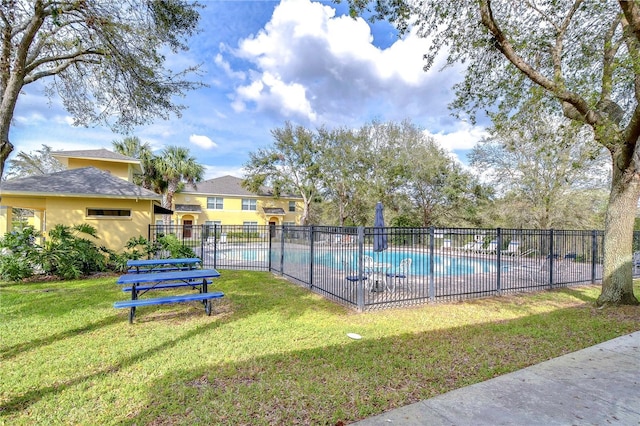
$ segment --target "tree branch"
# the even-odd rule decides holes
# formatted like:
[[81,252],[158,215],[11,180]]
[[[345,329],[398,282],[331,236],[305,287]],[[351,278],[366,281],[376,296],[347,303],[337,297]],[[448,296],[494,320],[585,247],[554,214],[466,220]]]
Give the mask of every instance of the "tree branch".
[[58,74],[63,71],[71,65],[77,63],[82,63],[99,64],[99,61],[86,58],[82,56],[78,56],[56,67],[43,71],[31,75],[24,78],[24,85],[29,84],[33,82],[42,78]]
[[613,73],[614,69],[613,65],[617,51],[621,45],[622,41],[613,42],[613,40],[617,26],[621,23],[621,19],[615,19],[611,24],[605,35],[603,50],[603,62],[602,91],[600,99],[600,103],[610,98],[613,86]]
[[562,102],[564,111],[567,117],[585,122],[591,125],[595,125],[599,123],[600,119],[596,113],[590,109],[587,102],[575,93],[570,92],[559,86],[553,81],[546,77],[528,63],[520,56],[516,52],[513,46],[507,39],[505,35],[495,21],[491,7],[491,0],[480,0],[479,3],[482,23],[496,39],[496,46],[507,59],[530,79],[537,84],[549,91]]
[[[639,42],[637,38],[637,28],[634,29],[632,25],[627,18],[627,14],[625,11],[625,16],[620,21],[623,28],[623,38],[630,56],[632,58],[634,78],[634,89],[636,101],[636,107],[627,126],[624,131],[623,138],[626,143],[633,143],[636,147],[640,146],[637,142],[640,135],[640,105],[638,102],[640,99],[640,67]],[[634,11],[638,12],[637,6]],[[640,25],[640,22],[635,23]],[[634,15],[633,12],[629,14]]]
[[73,61],[80,57],[91,55],[102,55],[102,52],[92,49],[86,49],[70,53],[66,55],[55,56],[42,58],[32,63],[25,67],[25,73],[28,74],[44,64],[53,62],[66,61],[68,60]]
[[28,20],[25,29],[25,33],[16,50],[17,53],[15,61],[16,67],[20,74],[24,75],[25,72],[24,67],[26,62],[26,58],[30,47],[35,37],[43,23],[45,16],[41,1],[36,1],[34,8],[34,14],[31,20]]
[[556,41],[555,46],[552,50],[552,58],[554,69],[554,80],[557,82],[564,81],[562,73],[562,53],[564,46],[564,37],[574,15],[582,2],[582,0],[576,0],[571,9],[560,26],[556,26]]
[[637,2],[633,1],[625,0],[619,0],[620,7],[624,14],[627,21],[631,27],[631,28],[636,40],[640,42],[640,8]]
[[82,24],[84,21],[80,19],[76,21],[70,21],[66,24],[55,27],[48,35],[48,37],[41,37],[36,44],[36,45],[31,47],[29,54],[27,58],[26,63],[28,64],[34,61],[41,53],[43,47],[49,39],[53,38],[57,33],[68,26],[75,24]]

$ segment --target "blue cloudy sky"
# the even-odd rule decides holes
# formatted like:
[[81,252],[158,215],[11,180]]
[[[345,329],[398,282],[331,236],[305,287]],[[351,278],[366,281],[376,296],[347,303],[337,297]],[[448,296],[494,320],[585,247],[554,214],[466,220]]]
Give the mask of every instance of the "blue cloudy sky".
[[[188,106],[182,116],[135,129],[132,133],[158,151],[168,145],[187,146],[200,163],[206,166],[206,179],[228,174],[240,177],[249,152],[272,144],[271,130],[282,126],[287,121],[310,128],[339,126],[358,127],[374,119],[385,121],[411,120],[431,134],[449,151],[464,163],[466,152],[483,136],[484,128],[454,119],[447,107],[453,96],[452,85],[462,78],[459,67],[440,71],[442,60],[428,72],[423,71],[423,55],[428,49],[428,41],[411,34],[400,38],[389,24],[382,22],[372,24],[362,19],[352,19],[347,15],[347,6],[327,1],[293,0],[271,1],[230,1],[204,0],[201,21],[202,31],[190,41],[190,51],[170,58],[173,69],[201,63],[203,73],[200,77],[209,87],[190,92],[180,102]],[[112,148],[112,141],[124,138],[105,127],[73,127],[71,118],[57,99],[47,99],[41,86],[30,85],[25,88],[17,106],[10,138],[17,151],[30,152],[46,144],[57,150]]]

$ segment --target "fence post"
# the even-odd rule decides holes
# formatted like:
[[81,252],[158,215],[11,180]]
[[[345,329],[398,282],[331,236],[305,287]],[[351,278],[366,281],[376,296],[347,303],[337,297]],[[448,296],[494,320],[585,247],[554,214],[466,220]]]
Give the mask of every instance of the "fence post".
[[358,310],[363,312],[364,308],[364,285],[363,281],[364,267],[363,269],[364,255],[363,250],[364,244],[364,227],[360,226],[357,229],[357,239],[358,261],[357,260],[358,267],[358,271],[357,300]]
[[[284,276],[284,262],[285,244],[285,240],[286,226],[282,225],[281,239],[281,243],[280,264],[280,274]],[[269,234],[270,234],[269,238],[271,241],[272,237],[271,226],[273,226],[274,225],[269,225],[270,229],[269,230]],[[274,228],[275,230],[275,225]]]
[[218,238],[218,226],[220,226],[219,233],[221,237],[222,233],[222,225],[219,225],[214,223],[213,234],[213,268],[217,270],[217,252],[218,244],[217,246]]
[[[151,224],[149,224],[148,229],[148,236],[147,240],[150,244],[151,242]],[[148,259],[150,259],[151,253],[148,253],[147,256]],[[155,233],[154,236],[155,238]]]
[[314,225],[311,225],[309,229],[310,233],[310,261],[309,282],[309,286],[311,289],[314,287],[313,282],[314,282],[313,278],[314,264],[314,240],[315,232]]
[[267,260],[268,266],[268,271],[271,272],[272,270],[272,263],[273,243],[273,236],[271,235],[270,234],[267,242],[268,244],[268,262]]
[[597,251],[597,234],[596,230],[592,230],[592,239],[591,250],[592,254],[591,265],[592,266],[591,271],[591,283],[595,285],[596,277],[596,273]]
[[429,229],[429,299],[431,302],[435,301],[435,279],[434,275],[435,271],[434,264],[435,247],[434,228],[432,225]]
[[501,262],[502,240],[502,235],[501,228],[497,228],[497,235],[496,258],[496,265],[497,269],[496,284],[496,290],[497,294],[501,294]]
[[554,230],[550,228],[549,233],[550,242],[549,245],[549,285],[550,289],[553,289],[554,279],[553,281],[554,256]]
[[203,262],[204,262],[205,253],[204,252],[204,241],[205,229],[205,225],[199,224],[201,225],[194,225],[194,230],[199,228],[200,246],[200,257]]

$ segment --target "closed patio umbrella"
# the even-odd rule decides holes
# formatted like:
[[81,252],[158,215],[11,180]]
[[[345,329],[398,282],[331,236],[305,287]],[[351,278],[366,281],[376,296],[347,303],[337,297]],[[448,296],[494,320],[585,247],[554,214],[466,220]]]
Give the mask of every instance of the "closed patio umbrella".
[[[387,236],[385,230],[385,226],[383,212],[383,207],[381,202],[377,202],[375,212],[374,227],[373,248],[374,252],[381,252],[387,249],[388,245]],[[381,284],[377,278],[374,282],[373,291],[382,291]],[[384,274],[384,269],[381,273]]]
[[384,229],[385,226],[383,212],[383,206],[381,202],[377,202],[375,211],[374,228],[374,237],[373,246],[374,252],[380,252],[386,250],[388,247],[387,236]]

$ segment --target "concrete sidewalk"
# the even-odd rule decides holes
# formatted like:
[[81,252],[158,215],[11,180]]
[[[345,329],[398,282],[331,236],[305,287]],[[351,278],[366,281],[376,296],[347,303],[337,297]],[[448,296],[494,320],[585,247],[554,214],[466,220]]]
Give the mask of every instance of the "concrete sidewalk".
[[387,425],[600,425],[640,425],[640,332],[635,332],[603,343],[480,383],[456,390],[355,423],[360,426]]

